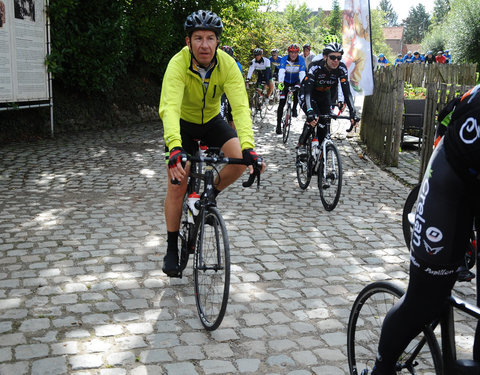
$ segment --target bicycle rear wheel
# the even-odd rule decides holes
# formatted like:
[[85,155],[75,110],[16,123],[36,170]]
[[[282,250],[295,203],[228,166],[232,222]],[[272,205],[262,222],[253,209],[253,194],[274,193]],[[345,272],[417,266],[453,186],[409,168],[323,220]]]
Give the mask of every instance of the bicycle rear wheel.
[[201,223],[197,233],[195,258],[194,265],[194,273],[195,291],[197,308],[201,322],[206,329],[210,331],[214,330],[219,327],[224,317],[228,300],[230,280],[230,265],[229,242],[226,227],[224,221],[216,207],[208,207],[205,212],[205,220]]
[[327,212],[333,210],[337,205],[340,197],[342,185],[342,174],[343,174],[341,161],[338,150],[334,144],[330,143],[326,145],[326,155],[322,155],[320,166],[318,173],[318,186],[322,203]]
[[312,177],[314,160],[311,152],[311,148],[312,136],[310,135],[307,140],[305,145],[306,151],[306,155],[300,156],[297,152],[296,159],[296,166],[297,180],[301,189],[305,190],[308,187]]
[[265,95],[261,94],[263,95],[259,96],[259,101],[260,105],[259,110],[260,118],[263,120],[265,118],[267,110],[267,106],[268,100]]
[[291,122],[291,108],[292,107],[288,106],[285,114],[282,121],[282,130],[283,138],[283,142],[285,145],[288,139],[290,130]]
[[[350,375],[371,374],[376,358],[380,334],[384,319],[387,313],[403,294],[402,290],[395,285],[388,282],[375,282],[366,286],[358,295],[352,307],[347,328],[347,352]],[[398,360],[396,373],[424,375],[443,374],[442,358],[438,342],[431,328],[427,328],[409,344]]]

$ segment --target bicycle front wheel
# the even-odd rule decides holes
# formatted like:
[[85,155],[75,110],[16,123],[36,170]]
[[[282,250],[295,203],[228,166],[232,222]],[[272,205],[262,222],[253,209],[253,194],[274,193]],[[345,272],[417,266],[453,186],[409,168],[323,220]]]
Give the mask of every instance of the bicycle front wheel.
[[229,242],[226,227],[224,221],[216,207],[207,207],[205,214],[205,220],[201,223],[197,233],[195,258],[194,265],[194,273],[195,291],[197,308],[201,322],[207,330],[212,331],[219,327],[225,314],[229,294],[230,276],[230,265]]
[[[375,282],[368,285],[360,292],[353,305],[350,315],[347,330],[347,352],[350,375],[371,374],[375,362],[382,325],[386,314],[400,298],[403,294],[402,290],[394,284],[387,282]],[[443,374],[440,348],[432,330],[428,327],[409,344],[398,360],[395,373],[424,375]]]
[[257,114],[258,110],[259,102],[259,96],[257,92],[256,91],[253,95],[252,100],[251,112],[252,122],[255,122],[255,118]]
[[306,155],[299,155],[297,152],[296,159],[296,166],[297,180],[301,189],[304,190],[309,186],[313,172],[313,165],[315,162],[311,152],[311,144],[312,138],[310,134],[307,141],[305,146],[306,150]]
[[323,155],[318,173],[318,186],[322,203],[327,212],[333,210],[337,205],[340,197],[342,185],[342,174],[343,174],[340,156],[338,150],[333,143],[329,143],[326,147],[326,155]]
[[291,122],[291,108],[292,107],[288,106],[284,117],[282,123],[282,130],[283,138],[283,142],[285,145],[288,139],[290,130]]

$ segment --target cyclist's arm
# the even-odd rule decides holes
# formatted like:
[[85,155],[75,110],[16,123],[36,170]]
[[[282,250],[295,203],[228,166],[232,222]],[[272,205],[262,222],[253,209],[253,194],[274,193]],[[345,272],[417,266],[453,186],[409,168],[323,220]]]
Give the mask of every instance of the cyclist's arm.
[[226,75],[224,86],[224,90],[229,100],[232,111],[233,120],[236,126],[236,130],[239,138],[242,150],[253,148],[255,147],[248,98],[243,78],[238,68],[232,64],[232,66],[227,66],[228,71]]
[[247,75],[247,80],[250,80],[255,70],[255,62],[253,61],[251,61]]
[[284,56],[281,60],[279,68],[278,79],[279,82],[284,82],[285,77],[286,65],[286,60],[287,60]]
[[164,137],[166,146],[170,149],[182,146],[182,141],[180,133],[180,124],[181,108],[183,100],[186,74],[185,68],[182,62],[180,54],[178,54],[172,58],[168,65],[163,79],[159,110],[159,114],[163,124],[164,130]]
[[302,83],[306,75],[306,69],[305,60],[302,56],[301,58],[299,58],[300,65],[299,70],[299,82]]

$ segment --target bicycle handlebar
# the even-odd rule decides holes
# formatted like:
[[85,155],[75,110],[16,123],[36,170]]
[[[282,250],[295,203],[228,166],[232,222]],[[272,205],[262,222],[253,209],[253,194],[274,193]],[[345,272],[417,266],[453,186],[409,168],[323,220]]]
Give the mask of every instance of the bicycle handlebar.
[[[201,162],[205,162],[211,164],[226,164],[247,165],[243,158],[232,158],[216,156],[201,156],[199,157],[191,155],[187,155],[187,158],[182,158],[182,162],[186,164],[186,161]],[[257,161],[257,165],[252,165],[254,170],[247,180],[242,183],[242,186],[246,188],[251,186],[257,178],[257,189],[260,185],[260,171],[262,166],[263,158],[258,157]],[[179,181],[172,179],[171,182],[173,184],[179,184]]]

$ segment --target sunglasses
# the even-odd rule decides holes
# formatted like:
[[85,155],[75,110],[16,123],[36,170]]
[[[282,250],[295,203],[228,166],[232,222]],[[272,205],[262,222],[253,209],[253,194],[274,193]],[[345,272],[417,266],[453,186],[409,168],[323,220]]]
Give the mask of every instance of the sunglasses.
[[337,60],[340,61],[341,61],[342,57],[343,56],[328,55],[328,58],[333,61]]

